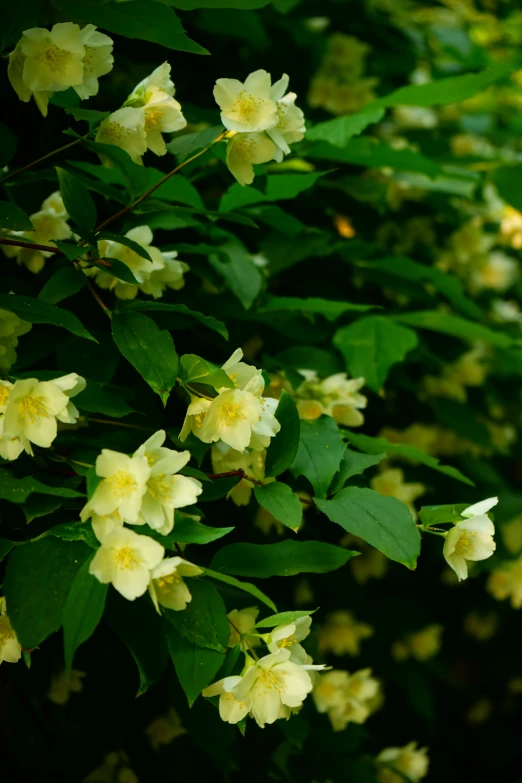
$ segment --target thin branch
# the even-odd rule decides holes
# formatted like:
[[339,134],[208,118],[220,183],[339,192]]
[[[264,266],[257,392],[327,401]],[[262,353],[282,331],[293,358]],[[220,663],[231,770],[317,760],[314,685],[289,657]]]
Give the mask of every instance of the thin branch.
[[38,244],[30,242],[26,242],[21,240],[13,240],[1,237],[0,238],[0,244],[36,250],[40,250],[40,251],[64,255],[63,251],[62,251],[56,247],[45,245]]
[[87,417],[87,421],[88,423],[92,422],[97,423],[110,425],[150,432],[154,430],[155,428],[117,421],[113,421],[109,420],[91,417]]
[[88,134],[86,135],[50,152],[21,168],[4,176],[0,180],[0,182],[4,182],[29,169],[41,162],[45,161],[60,152],[68,149],[80,143],[83,139],[87,138]]
[[204,154],[216,143],[224,139],[228,131],[225,130],[207,146],[200,151],[184,161],[161,179],[141,196],[132,203],[118,212],[108,218],[95,228],[96,233],[100,231],[117,219],[124,216],[147,198],[156,190],[169,179],[187,165]]
[[86,284],[94,298],[100,306],[106,315],[111,319],[112,317],[112,312],[105,304],[98,293],[95,288],[86,277]]

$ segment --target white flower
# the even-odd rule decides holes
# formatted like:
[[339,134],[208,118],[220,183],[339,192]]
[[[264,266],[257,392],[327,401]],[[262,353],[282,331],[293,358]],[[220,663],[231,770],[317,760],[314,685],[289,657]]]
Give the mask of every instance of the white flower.
[[252,393],[238,389],[231,390],[227,389],[212,400],[208,408],[203,422],[197,434],[203,442],[210,443],[221,440],[235,450],[242,451],[247,448],[251,440],[252,430],[261,418],[263,410],[260,400]]
[[123,527],[124,523],[118,511],[107,515],[99,515],[93,512],[88,503],[81,512],[81,519],[85,520],[90,516],[93,532],[100,543],[111,533],[116,529]]
[[261,643],[261,639],[254,635],[249,635],[249,632],[254,628],[259,612],[258,606],[244,608],[240,610],[235,609],[227,614],[230,626],[230,633],[228,643],[228,647],[234,647],[241,643],[241,650],[245,652],[251,647],[259,646]]
[[[428,774],[429,760],[427,754],[427,748],[417,748],[417,742],[412,742],[401,748],[397,747],[390,747],[381,751],[375,759],[378,764],[386,765],[379,769],[377,775],[379,783],[399,783],[405,779],[413,783],[417,783]],[[395,770],[400,774],[395,774]]]
[[346,426],[361,426],[364,422],[364,417],[359,411],[367,406],[367,398],[358,393],[366,381],[362,378],[349,379],[345,373],[338,373],[321,380],[314,371],[306,370],[298,370],[305,377],[305,381],[298,387],[296,402],[300,418],[308,420],[314,420],[325,414],[333,417],[337,422]]
[[[247,477],[239,481],[227,494],[227,498],[231,498],[237,506],[248,505],[253,490],[254,484],[248,477],[261,481],[265,480],[264,470],[266,454],[265,450],[255,451],[249,448],[242,452],[232,449],[221,441],[212,446],[211,453],[213,473],[225,473],[230,471],[243,470]],[[276,480],[269,478],[265,482]]]
[[97,95],[99,87],[98,77],[108,74],[112,70],[114,59],[112,55],[113,43],[112,39],[106,35],[97,31],[95,25],[89,24],[82,29],[80,38],[85,50],[83,61],[83,79],[81,84],[73,87],[76,92],[82,100]]
[[[30,331],[32,325],[21,319],[13,313],[0,309],[0,370],[7,370],[15,363],[17,356],[15,348],[18,346],[18,338]],[[0,387],[0,410],[2,407],[2,394],[5,394]]]
[[96,474],[104,479],[96,487],[92,497],[81,512],[81,518],[83,522],[95,513],[100,516],[112,515],[117,511],[125,523],[138,524],[143,496],[147,489],[147,484],[151,471],[147,459],[143,456],[136,456],[130,457],[125,454],[107,449],[103,449],[96,461]]
[[49,448],[57,434],[57,420],[73,423],[79,413],[69,400],[69,396],[77,393],[85,387],[85,380],[74,373],[51,381],[40,382],[36,379],[20,380],[11,388],[2,422],[3,429],[2,438],[19,439],[28,454],[32,454],[31,442],[45,448]]
[[271,653],[275,653],[280,649],[287,649],[290,653],[290,660],[295,663],[303,665],[308,657],[303,647],[299,643],[309,635],[312,620],[310,616],[298,618],[292,623],[276,627],[271,633],[267,641],[268,648]]
[[9,57],[8,72],[8,78],[11,85],[17,94],[20,100],[27,103],[33,97],[42,115],[46,118],[48,111],[48,102],[53,93],[50,91],[33,91],[28,88],[23,79],[24,66],[27,58],[23,53],[21,47],[21,42],[19,42],[14,51],[10,53]]
[[160,613],[160,606],[176,611],[184,610],[192,599],[191,593],[182,577],[192,577],[200,575],[204,570],[180,557],[172,557],[164,560],[152,570],[149,588],[149,593],[158,613]]
[[248,387],[248,391],[258,396],[262,394],[265,384],[261,370],[258,369],[241,361],[243,357],[243,351],[239,347],[226,362],[222,366],[222,368],[233,382],[235,387],[243,390]]
[[232,693],[238,701],[246,703],[250,702],[250,712],[260,727],[273,723],[280,717],[286,717],[287,713],[286,708],[296,708],[301,706],[308,693],[313,689],[312,680],[305,668],[294,663],[290,659],[290,651],[285,649],[279,649],[277,653],[264,656],[248,669],[238,684],[233,687]]
[[277,124],[267,129],[267,133],[277,146],[276,160],[281,162],[284,154],[290,154],[290,145],[303,139],[306,131],[303,112],[295,106],[296,94],[292,93],[285,94],[288,87],[289,78],[285,73],[282,78],[271,87],[270,96],[276,103],[277,111]]
[[[72,232],[67,222],[68,216],[66,212],[59,192],[54,192],[43,203],[40,211],[31,215],[30,218],[35,230],[21,232],[15,231],[9,232],[10,236],[29,240],[35,243],[55,247],[54,240],[64,240],[72,237]],[[2,249],[6,256],[16,258],[18,265],[24,264],[32,273],[38,273],[43,268],[46,258],[51,257],[52,253],[35,249],[11,247],[3,244]]]
[[[142,109],[129,107],[124,107],[112,113],[98,125],[95,141],[101,143],[118,146],[126,151],[135,163],[142,165],[142,155],[147,151],[147,141],[145,129],[145,116]],[[103,164],[109,167],[113,165],[110,160],[103,158]]]
[[261,414],[258,420],[252,427],[252,436],[249,444],[250,448],[256,451],[261,451],[268,448],[271,438],[277,434],[281,428],[279,421],[275,417],[275,412],[279,402],[274,398],[260,397],[261,407]]
[[276,158],[278,148],[265,132],[250,132],[248,133],[237,133],[228,140],[226,154],[226,165],[241,186],[250,185],[254,179],[253,164],[261,164]]
[[174,528],[174,509],[194,504],[202,491],[202,486],[201,482],[191,477],[180,475],[174,475],[187,464],[191,456],[189,451],[180,452],[162,447],[166,435],[165,431],[160,430],[148,439],[135,453],[134,457],[140,458],[145,457],[150,467],[150,475],[147,481],[146,491],[142,499],[139,522],[145,523],[165,536]]
[[517,260],[500,251],[495,251],[490,253],[485,264],[480,268],[472,272],[471,277],[471,281],[477,291],[485,289],[492,289],[498,291],[503,291],[511,287],[519,277],[519,264]]
[[0,598],[0,664],[3,662],[15,663],[21,658],[22,650],[21,646],[12,627],[9,619],[6,613],[6,609],[5,598]]
[[184,274],[189,270],[189,266],[185,263],[177,260],[177,251],[167,251],[162,253],[164,265],[162,269],[154,268],[140,286],[140,290],[144,293],[152,296],[157,299],[162,297],[166,288],[170,288],[174,290],[180,290],[184,285]]
[[166,145],[161,133],[178,131],[186,126],[187,122],[181,111],[181,106],[178,101],[165,92],[158,90],[154,90],[143,107],[145,118],[145,130],[147,147],[155,154],[159,156],[165,155],[167,151]]
[[244,84],[235,79],[222,78],[217,80],[214,89],[214,97],[221,109],[221,120],[226,129],[242,132],[256,132],[265,130],[275,125],[277,121],[277,106],[271,95],[271,81],[270,74],[263,70],[258,70],[248,76]]
[[134,285],[120,280],[114,276],[102,271],[96,271],[95,276],[96,283],[102,288],[114,291],[118,298],[131,299],[135,297],[141,284],[145,283],[154,272],[163,269],[165,264],[161,251],[157,248],[152,246],[153,234],[151,228],[145,225],[136,227],[126,232],[125,237],[134,241],[149,253],[151,261],[139,255],[132,249],[118,242],[103,240],[97,244],[100,257],[117,259],[128,267],[138,282]]
[[164,548],[150,537],[139,535],[128,529],[123,527],[115,530],[104,538],[89,567],[89,572],[104,584],[111,583],[122,596],[129,600],[133,600],[146,592],[151,576],[151,572],[161,561],[164,555]]
[[447,562],[457,575],[460,580],[466,579],[468,574],[466,560],[477,561],[486,559],[492,555],[496,548],[493,538],[495,530],[494,525],[487,515],[489,510],[498,503],[498,498],[494,497],[481,502],[467,508],[462,514],[465,518],[446,533],[443,551],[444,556]]
[[183,443],[190,433],[198,437],[205,419],[206,413],[211,405],[211,400],[200,398],[192,397],[188,408],[179,438]]
[[225,722],[232,724],[236,724],[246,716],[250,710],[250,700],[239,700],[234,693],[234,688],[240,684],[242,679],[241,676],[229,676],[204,689],[201,694],[206,697],[211,697],[219,695],[219,712],[221,719]]
[[126,102],[138,105],[142,105],[147,102],[149,95],[156,91],[161,91],[173,97],[175,93],[174,83],[170,77],[171,67],[168,62],[165,62],[159,66],[147,77],[136,86]]
[[364,669],[356,672],[352,675],[345,671],[339,670],[333,670],[319,676],[316,681],[314,688],[313,696],[318,712],[327,713],[334,731],[343,731],[350,722],[363,724],[375,708],[375,701],[379,694],[379,682],[371,676],[371,669]]
[[85,52],[79,25],[69,22],[54,24],[51,31],[44,28],[32,28],[24,31],[22,38],[19,44],[21,53],[26,57],[23,70],[23,82],[30,91],[49,91],[53,92],[65,90],[72,86],[80,85],[83,80],[83,60]]

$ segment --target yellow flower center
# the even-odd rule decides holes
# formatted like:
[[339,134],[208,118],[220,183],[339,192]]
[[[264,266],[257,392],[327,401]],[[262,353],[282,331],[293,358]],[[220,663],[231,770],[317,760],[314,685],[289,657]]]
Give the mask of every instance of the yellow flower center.
[[473,549],[473,539],[476,535],[477,532],[463,531],[455,546],[455,553],[463,557],[465,557],[471,554]]
[[240,403],[225,403],[220,410],[220,416],[223,423],[227,426],[231,426],[234,422],[245,418],[241,411],[241,407]]
[[145,131],[147,134],[161,129],[163,117],[163,113],[160,111],[149,109],[145,109]]
[[49,416],[48,411],[42,397],[27,395],[20,400],[18,404],[19,413],[22,418],[31,422],[33,422],[39,418]]
[[252,121],[261,102],[252,95],[242,91],[239,95],[233,107],[234,112],[238,114],[239,118],[242,122],[248,122]]
[[164,502],[168,500],[171,488],[171,477],[164,474],[159,474],[150,478],[147,484],[148,493],[156,500],[160,502]]
[[179,585],[182,581],[181,576],[175,571],[170,574],[160,578],[156,580],[156,584],[161,592],[168,592],[170,588],[174,585]]
[[41,52],[36,59],[43,65],[46,66],[53,71],[61,70],[64,66],[64,61],[70,57],[70,52],[60,48],[54,44],[50,44],[44,49]]
[[291,647],[295,644],[297,644],[297,640],[294,635],[289,636],[282,639],[277,642],[277,646],[280,648],[287,648]]
[[0,623],[0,648],[8,641],[16,637],[14,632],[7,623]]
[[282,691],[282,684],[280,678],[277,673],[272,670],[265,669],[261,669],[258,678],[258,682],[264,689],[266,694],[270,690],[274,690],[278,692]]
[[125,546],[113,551],[112,556],[117,567],[123,570],[134,570],[141,565],[141,559],[133,548],[129,546]]
[[0,385],[0,407],[2,407],[6,405],[10,394],[10,388],[2,385]]
[[200,412],[202,413],[195,414],[194,417],[194,426],[199,429],[203,424],[206,414],[206,412]]
[[127,472],[123,470],[119,470],[107,479],[106,480],[110,485],[113,492],[116,497],[121,498],[137,489],[137,484],[134,478]]

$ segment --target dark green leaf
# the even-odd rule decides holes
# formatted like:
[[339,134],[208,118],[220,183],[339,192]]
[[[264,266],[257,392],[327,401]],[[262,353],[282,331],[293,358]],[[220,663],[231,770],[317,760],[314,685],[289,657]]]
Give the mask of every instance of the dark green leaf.
[[281,425],[281,430],[271,441],[267,451],[265,462],[265,476],[277,476],[284,472],[294,461],[299,446],[300,432],[300,421],[296,406],[292,397],[286,390],[282,390],[280,399],[275,413],[275,417]]
[[381,461],[386,458],[386,453],[372,455],[362,454],[347,448],[342,458],[338,472],[333,480],[329,490],[329,494],[334,494],[340,490],[349,478],[362,473],[368,468],[376,465]]
[[345,450],[345,445],[336,423],[331,417],[323,416],[315,421],[301,421],[300,441],[297,453],[291,468],[295,476],[304,475],[313,486],[314,494],[320,497],[325,497],[332,480],[339,468],[340,462]]
[[522,195],[520,185],[522,174],[522,164],[515,164],[515,165],[499,167],[493,171],[492,178],[500,196],[510,205],[519,211],[522,211]]
[[147,169],[133,162],[128,153],[115,145],[106,144],[85,140],[84,139],[83,144],[95,153],[102,157],[106,158],[122,172],[125,183],[129,191],[131,198],[134,199],[144,191],[148,187],[149,177]]
[[89,557],[76,574],[63,608],[62,618],[63,622],[65,667],[66,677],[70,676],[75,651],[84,642],[88,640],[99,623],[103,614],[108,589],[108,585],[100,583],[96,578],[89,573],[89,569],[92,557]]
[[[234,530],[234,527],[212,527],[204,524],[187,516],[183,516],[181,512],[176,512],[175,526],[172,532],[167,535],[158,535],[156,539],[166,547],[170,547],[175,543],[206,544],[221,538]],[[154,530],[147,535],[154,535]]]
[[299,528],[302,522],[303,513],[301,504],[297,496],[288,485],[280,482],[274,482],[263,486],[255,485],[254,492],[257,502],[283,524],[296,532]]
[[305,313],[319,314],[324,316],[328,320],[332,322],[338,320],[345,312],[363,312],[379,307],[375,305],[349,304],[349,303],[312,297],[305,299],[301,299],[293,297],[271,297],[266,304],[259,309],[260,312],[285,311],[299,311]]
[[66,114],[71,115],[77,121],[85,120],[90,124],[97,125],[104,119],[109,116],[110,112],[106,111],[98,111],[90,109],[72,107],[65,109]]
[[128,284],[138,286],[139,282],[135,277],[129,266],[128,266],[121,260],[114,258],[110,258],[94,259],[92,257],[88,263],[104,272],[117,278]]
[[469,505],[467,502],[461,504],[457,504],[426,506],[419,511],[419,517],[425,529],[426,528],[435,525],[447,523],[456,523],[462,520],[462,513]]
[[0,562],[2,561],[15,545],[15,542],[6,539],[0,538]]
[[51,304],[55,304],[79,292],[86,285],[86,278],[84,274],[72,266],[65,266],[58,270],[46,283],[38,295],[38,299]]
[[50,324],[63,328],[79,337],[97,342],[93,336],[86,330],[74,314],[62,308],[59,308],[38,299],[11,294],[0,294],[0,308],[16,314],[22,319],[34,324]]
[[334,335],[333,342],[342,354],[345,360],[347,370],[353,377],[363,377],[369,387],[378,392],[382,387],[392,366],[404,359],[407,353],[417,346],[417,337],[414,331],[400,326],[387,318],[380,316],[371,316],[359,320],[338,330]]
[[205,326],[217,332],[228,341],[228,333],[226,325],[212,316],[208,316],[193,310],[182,304],[174,304],[144,300],[140,300],[121,301],[118,306],[119,311],[128,311],[132,310],[145,311],[169,312],[176,313],[195,319]]
[[184,354],[180,360],[180,373],[181,379],[184,385],[197,383],[209,385],[215,388],[227,387],[228,388],[234,388],[233,382],[229,377],[224,370],[215,366],[196,355],[192,354]]
[[0,52],[4,50],[6,47],[15,46],[21,36],[23,31],[38,25],[42,10],[43,0],[24,0],[24,2],[18,4],[0,3]]
[[262,8],[270,4],[273,0],[168,0],[169,4],[177,8],[184,10],[191,10],[199,8],[222,9],[232,9],[249,10]]
[[275,544],[256,544],[238,543],[223,547],[214,557],[211,564],[213,570],[237,575],[264,578],[272,576],[292,576],[303,572],[316,573],[326,573],[339,568],[358,553],[339,547],[317,541],[304,541],[286,540]]
[[177,629],[180,634],[193,643],[199,646],[222,652],[226,650],[230,633],[230,629],[224,603],[220,595],[210,582],[200,579],[191,579],[189,586],[192,599],[183,611],[163,610],[168,621]]
[[9,558],[4,581],[4,591],[9,609],[9,616],[21,645],[28,649],[33,649],[43,642],[49,635],[61,628],[63,607],[73,581],[78,571],[88,555],[89,550],[83,543],[63,541],[54,537],[48,537],[36,542],[17,547]]
[[[170,201],[182,203],[200,209],[204,209],[204,204],[197,189],[187,178],[180,174],[172,176],[156,189],[153,197],[165,201]],[[166,175],[164,173],[155,169],[148,169],[150,178],[149,182],[149,186],[155,184]]]
[[213,269],[223,278],[229,288],[246,309],[250,308],[263,286],[263,277],[260,271],[253,262],[251,255],[240,241],[235,237],[230,239],[219,247],[220,253],[226,253],[229,261],[223,261],[220,255],[210,255],[208,260]]
[[81,180],[73,174],[64,169],[57,167],[56,169],[58,177],[61,195],[66,210],[71,219],[75,222],[82,237],[89,236],[96,225],[96,209],[93,201],[87,189]]
[[373,109],[363,110],[356,114],[342,116],[319,124],[314,126],[307,132],[306,137],[307,141],[325,141],[337,147],[344,147],[353,136],[358,135],[370,125],[379,122],[385,114],[384,109]]
[[166,623],[166,633],[168,648],[171,657],[180,683],[187,697],[189,706],[193,704],[203,689],[212,683],[224,660],[224,654],[207,648],[203,648],[193,643],[181,635],[173,625]]
[[100,413],[115,418],[119,418],[135,412],[122,398],[95,383],[89,381],[85,390],[75,397],[75,404],[80,410],[84,410],[90,413]]
[[135,660],[138,669],[140,681],[138,692],[138,696],[146,692],[150,686],[159,680],[167,665],[168,657],[165,630],[163,618],[156,612],[148,597],[143,597],[133,602],[128,601],[112,590],[108,596],[105,618]]
[[208,51],[190,39],[185,33],[180,21],[173,10],[159,2],[150,3],[145,0],[130,0],[130,2],[111,4],[99,4],[84,2],[80,0],[60,0],[60,5],[67,14],[74,19],[93,24],[103,29],[131,39],[143,40],[162,45],[170,49],[200,54],[208,54]]
[[105,231],[101,231],[96,236],[97,239],[104,239],[125,246],[142,258],[148,261],[153,262],[146,248],[126,236]]
[[0,470],[0,499],[7,500],[16,503],[24,503],[31,493],[37,493],[49,495],[53,495],[66,498],[80,498],[84,497],[83,493],[61,486],[49,486],[30,476],[19,478],[15,476],[5,467]]
[[221,212],[225,212],[261,202],[271,202],[281,200],[294,199],[302,192],[312,187],[320,177],[324,176],[329,172],[312,172],[314,173],[268,175],[266,183],[266,193],[262,192],[256,188],[249,186],[242,186],[237,183],[233,184],[222,197],[219,208]]
[[384,553],[389,558],[405,565],[411,569],[415,568],[420,549],[420,535],[409,507],[395,498],[382,495],[368,488],[348,487],[339,492],[330,500],[315,499],[318,508],[326,514],[331,521],[335,522],[348,532],[361,538]]
[[66,501],[62,498],[58,497],[39,494],[31,494],[22,505],[22,510],[26,517],[27,523],[30,523],[33,519],[49,515],[63,506]]
[[94,533],[90,522],[79,522],[68,522],[52,527],[49,531],[49,535],[55,536],[65,541],[82,541],[88,545],[91,549],[98,549],[99,543]]
[[68,260],[73,261],[80,258],[88,253],[91,253],[97,249],[90,245],[88,246],[80,246],[74,243],[56,240],[54,243],[62,252]]
[[241,479],[240,477],[220,477],[220,478],[206,482],[204,485],[202,494],[198,498],[198,503],[218,500],[224,497],[238,484]]
[[292,623],[299,618],[311,616],[316,610],[297,610],[295,611],[287,611],[268,616],[256,623],[255,628],[269,628],[281,625]]
[[247,582],[243,582],[231,576],[206,568],[203,570],[207,576],[227,584],[241,591],[246,592],[258,599],[270,608],[275,612],[278,611],[273,601],[254,585]]
[[167,149],[176,156],[178,163],[182,163],[189,157],[212,144],[217,137],[223,132],[223,126],[214,126],[216,127],[207,128],[203,130],[188,134],[184,134],[176,138],[167,145]]
[[10,202],[0,201],[0,227],[12,231],[35,231],[34,227],[31,221],[25,212],[16,205]]
[[514,344],[514,339],[503,332],[493,330],[478,323],[471,322],[453,314],[435,310],[412,312],[394,316],[394,320],[416,327],[446,334],[470,341],[479,340],[498,347],[507,348]]
[[144,379],[160,397],[165,405],[172,389],[175,384],[179,365],[179,361],[170,332],[160,330],[153,320],[137,312],[114,313],[112,320],[112,332],[114,340],[121,353],[135,368]]
[[320,142],[312,147],[307,153],[307,157],[323,159],[332,162],[344,163],[374,168],[388,167],[393,169],[417,172],[424,174],[430,177],[434,177],[442,173],[439,165],[423,155],[408,148],[397,149],[379,140],[367,136],[358,138],[353,138],[341,149],[325,142]]

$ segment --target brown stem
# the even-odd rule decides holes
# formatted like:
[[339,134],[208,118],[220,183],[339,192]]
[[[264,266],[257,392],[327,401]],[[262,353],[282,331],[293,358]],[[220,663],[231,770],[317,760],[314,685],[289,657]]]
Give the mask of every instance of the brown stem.
[[97,423],[134,429],[149,432],[154,430],[154,428],[124,422],[107,420],[93,417],[88,417],[87,420],[88,423],[93,422]]
[[184,161],[171,171],[131,204],[108,218],[95,228],[95,232],[99,232],[118,218],[122,217],[133,209],[142,202],[157,189],[169,179],[187,165],[205,153],[215,144],[225,138],[228,131],[225,130],[215,139],[203,149]]
[[182,559],[186,559],[186,558],[179,544],[180,543],[174,542],[174,546],[178,554]]
[[74,146],[81,142],[83,139],[87,138],[88,134],[86,135],[50,152],[34,161],[19,169],[6,175],[0,179],[0,182],[4,182],[29,169],[41,162],[46,160],[58,153]]
[[107,307],[99,295],[95,288],[87,278],[86,280],[87,286],[93,296],[104,312],[111,320],[112,314],[111,310]]
[[37,244],[20,240],[13,240],[1,237],[0,238],[0,244],[36,250],[53,253],[61,255],[65,255],[62,251],[55,247],[46,245]]

